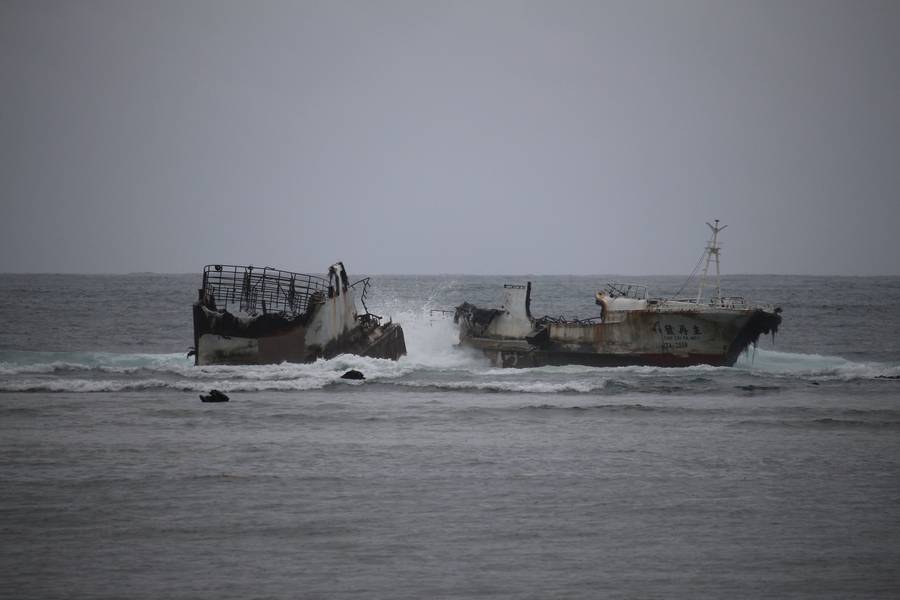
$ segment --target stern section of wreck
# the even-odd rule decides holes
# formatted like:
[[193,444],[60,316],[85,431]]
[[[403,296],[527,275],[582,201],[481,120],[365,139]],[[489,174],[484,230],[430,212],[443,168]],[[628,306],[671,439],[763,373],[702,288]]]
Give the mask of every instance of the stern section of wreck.
[[204,268],[202,285],[193,308],[195,365],[232,364],[268,364],[284,362],[306,363],[347,353],[396,360],[407,353],[402,328],[393,322],[382,324],[380,317],[369,312],[357,313],[357,298],[364,307],[370,283],[368,277],[350,285],[343,263],[337,263],[329,269],[328,278],[276,269],[237,265],[209,265]]

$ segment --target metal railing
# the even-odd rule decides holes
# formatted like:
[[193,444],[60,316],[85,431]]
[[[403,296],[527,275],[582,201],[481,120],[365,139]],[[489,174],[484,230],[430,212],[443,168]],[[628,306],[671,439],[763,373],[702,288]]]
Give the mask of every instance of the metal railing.
[[703,298],[698,302],[695,297],[689,298],[676,298],[672,301],[695,304],[699,306],[706,306],[716,308],[743,309],[749,306],[744,297],[738,296],[724,296],[719,299],[715,297],[707,298]]
[[616,282],[611,282],[606,284],[607,292],[611,298],[622,297],[642,300],[647,298],[647,285],[639,284]]
[[366,315],[370,315],[378,319],[381,319],[381,317],[370,312],[367,306],[366,302],[371,285],[370,278],[366,277],[348,286],[357,293]]
[[268,267],[261,268],[241,265],[206,265],[203,272],[203,283],[200,292],[200,302],[210,308],[236,311],[253,315],[271,313],[299,314],[307,311],[310,305],[324,300],[328,292],[328,280],[319,276],[285,271]]

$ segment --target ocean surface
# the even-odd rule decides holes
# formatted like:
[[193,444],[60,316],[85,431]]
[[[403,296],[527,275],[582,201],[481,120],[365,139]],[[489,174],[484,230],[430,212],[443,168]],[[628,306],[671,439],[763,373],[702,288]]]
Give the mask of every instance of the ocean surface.
[[[376,276],[369,307],[404,326],[409,355],[397,362],[346,356],[313,364],[198,368],[185,355],[192,342],[191,308],[201,276],[140,274],[123,276],[3,275],[0,286],[0,598],[900,598],[900,277],[725,276],[724,291],[783,307],[784,322],[774,340],[766,338],[733,368],[555,367],[521,370],[494,369],[476,354],[457,348],[453,323],[440,312],[465,300],[486,306],[496,303],[503,283],[533,282],[534,314],[596,316],[593,294],[609,278],[601,276]],[[677,292],[683,277],[640,278],[661,296]],[[215,387],[231,395],[229,404],[203,404],[197,396]],[[365,373],[365,382],[338,379],[351,367]]]

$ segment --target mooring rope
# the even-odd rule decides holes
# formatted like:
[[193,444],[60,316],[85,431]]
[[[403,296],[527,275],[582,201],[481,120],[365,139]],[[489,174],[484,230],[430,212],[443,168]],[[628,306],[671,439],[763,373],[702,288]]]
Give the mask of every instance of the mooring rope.
[[687,279],[679,289],[674,296],[677,298],[681,295],[681,293],[694,277],[696,274],[707,252],[705,248],[691,273]]

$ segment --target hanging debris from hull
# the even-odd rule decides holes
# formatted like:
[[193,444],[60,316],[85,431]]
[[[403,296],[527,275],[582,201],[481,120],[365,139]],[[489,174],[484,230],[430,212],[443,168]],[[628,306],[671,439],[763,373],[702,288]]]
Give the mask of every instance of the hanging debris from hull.
[[[396,360],[407,353],[401,325],[390,322],[382,325],[380,317],[369,312],[365,304],[370,284],[368,277],[351,285],[343,264],[339,262],[329,268],[328,278],[274,269],[235,265],[210,265],[205,267],[198,300],[193,307],[195,365],[229,364],[265,364],[285,362],[306,363],[343,354],[351,354]],[[357,312],[357,298],[365,310],[362,315]]]

